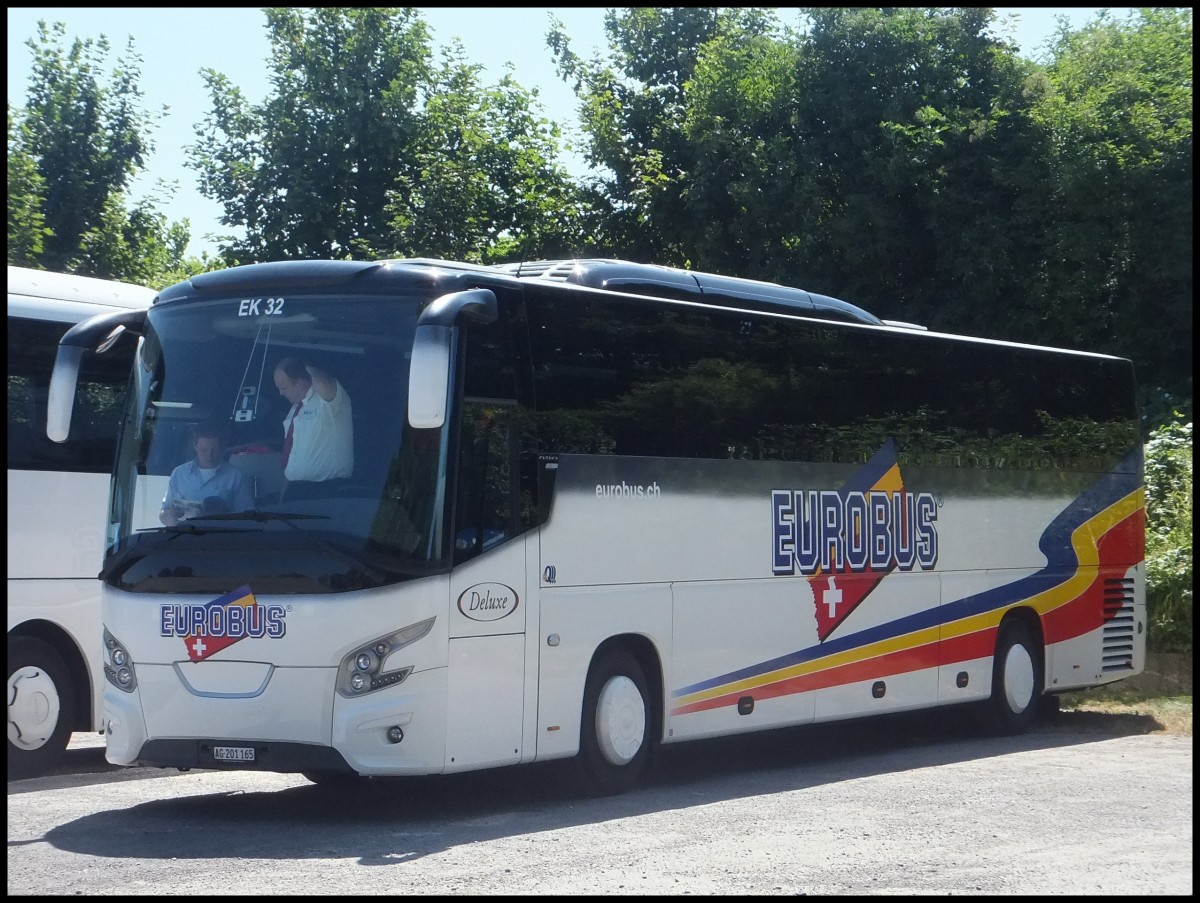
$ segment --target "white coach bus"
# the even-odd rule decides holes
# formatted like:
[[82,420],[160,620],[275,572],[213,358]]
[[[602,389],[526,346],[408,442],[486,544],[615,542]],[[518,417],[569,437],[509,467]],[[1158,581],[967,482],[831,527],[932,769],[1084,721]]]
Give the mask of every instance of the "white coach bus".
[[[103,587],[106,758],[113,764],[300,772],[313,780],[454,772],[574,757],[593,792],[622,792],[641,777],[661,743],[957,704],[1002,732],[1027,729],[1043,695],[1108,683],[1141,672],[1145,655],[1143,466],[1131,362],[1114,357],[949,335],[886,322],[844,301],[774,284],[603,259],[485,267],[430,260],[276,262],[207,273],[162,291],[137,330],[142,331],[112,488]],[[275,365],[292,356],[334,377],[353,405],[353,473],[295,496],[278,482],[279,456],[289,409]],[[189,455],[187,428],[216,419],[228,429],[233,456],[258,487],[253,510],[209,513],[165,527],[156,516],[168,473]],[[84,325],[62,339],[60,362],[92,347],[110,328]],[[63,435],[70,411],[51,411],[51,435]]]
[[148,308],[155,294],[148,288],[119,282],[8,266],[8,475],[7,479],[8,757],[9,775],[28,775],[48,769],[65,748],[73,731],[101,730],[101,653],[98,573],[103,559],[105,512],[119,422],[137,338],[132,334],[118,339],[107,353],[90,357],[82,367],[77,411],[67,443],[50,443],[45,432],[47,392],[60,337],[73,325],[94,315]]

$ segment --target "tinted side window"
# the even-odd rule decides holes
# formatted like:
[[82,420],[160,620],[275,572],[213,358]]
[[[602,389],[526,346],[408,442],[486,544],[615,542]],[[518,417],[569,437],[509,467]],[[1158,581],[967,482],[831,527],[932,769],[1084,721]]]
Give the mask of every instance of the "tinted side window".
[[684,306],[575,295],[537,298],[530,308],[539,437],[546,452],[855,463],[865,461],[891,438],[901,463],[956,468],[1109,470],[1137,444],[1131,373],[1119,362],[990,344]]
[[763,422],[770,417],[787,377],[777,372],[782,337],[765,333],[759,346],[751,336],[751,318],[735,312],[571,293],[568,297],[542,296],[531,300],[529,317],[539,440],[543,452],[715,458],[757,455],[750,449]]
[[1022,460],[1027,469],[1067,469],[1083,471],[1107,472],[1140,443],[1131,364],[1122,361],[1067,355],[1058,355],[1032,349],[1017,349],[993,354],[988,362],[993,375],[992,405],[989,422],[997,454]]
[[523,336],[524,324],[519,318],[519,303],[513,298],[502,298],[501,317],[497,322],[485,325],[471,324],[465,327],[463,377],[463,397],[461,402],[455,511],[454,559],[459,564],[520,533],[535,520],[533,484],[537,475],[533,450],[522,437],[528,435],[527,410],[521,403],[516,370],[521,343],[513,338]]
[[8,322],[8,469],[108,473],[111,469],[130,368],[136,346],[136,337],[124,335],[112,349],[103,355],[85,355],[80,375],[68,442],[61,444],[50,442],[45,433],[48,389],[59,338],[73,324],[11,317]]

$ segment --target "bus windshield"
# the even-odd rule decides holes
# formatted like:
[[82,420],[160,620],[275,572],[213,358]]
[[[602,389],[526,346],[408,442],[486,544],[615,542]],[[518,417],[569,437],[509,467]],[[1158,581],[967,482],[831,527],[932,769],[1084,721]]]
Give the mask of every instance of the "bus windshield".
[[[156,305],[149,315],[132,380],[111,495],[107,557],[102,578],[110,585],[134,592],[224,592],[251,577],[257,591],[284,593],[342,592],[394,583],[438,569],[444,556],[442,525],[445,447],[441,430],[410,430],[406,416],[408,365],[417,317],[431,297],[313,293],[266,298],[235,296]],[[335,443],[340,451],[308,450],[304,453],[326,464],[298,480],[283,468],[285,455],[296,456],[286,426],[308,429],[305,441]],[[310,390],[279,368],[284,360],[314,376]],[[318,396],[332,385],[332,403]],[[196,438],[207,427],[212,439]]]

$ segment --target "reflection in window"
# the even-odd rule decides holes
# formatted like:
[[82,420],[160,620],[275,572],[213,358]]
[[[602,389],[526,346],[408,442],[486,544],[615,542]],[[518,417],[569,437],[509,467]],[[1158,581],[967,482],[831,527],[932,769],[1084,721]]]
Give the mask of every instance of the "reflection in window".
[[102,355],[85,355],[80,375],[68,442],[60,444],[49,440],[45,432],[48,389],[59,340],[72,324],[59,322],[9,317],[8,322],[8,468],[13,469],[75,472],[108,473],[111,468],[130,367],[136,346],[136,337],[124,334],[111,350]]
[[1128,362],[825,323],[776,319],[749,320],[735,312],[657,305],[593,296],[589,299],[545,297],[529,307],[542,452],[856,463],[866,461],[887,439],[894,439],[901,464],[958,468],[1107,471],[1139,443],[1129,390]]
[[520,500],[515,470],[518,457],[518,440],[514,403],[497,400],[471,399],[465,401],[460,445],[455,544],[455,560],[461,562],[493,547],[518,532],[518,515]]

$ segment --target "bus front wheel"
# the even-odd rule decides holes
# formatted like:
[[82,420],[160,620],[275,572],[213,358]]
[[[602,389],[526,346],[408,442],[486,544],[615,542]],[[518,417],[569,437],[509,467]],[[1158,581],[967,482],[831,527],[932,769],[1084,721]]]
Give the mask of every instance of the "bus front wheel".
[[643,669],[629,652],[619,651],[608,654],[593,665],[586,681],[578,762],[588,791],[595,795],[622,793],[635,785],[648,766],[652,745],[649,695]]
[[1019,734],[1028,730],[1037,716],[1043,685],[1040,650],[1029,627],[1021,621],[1010,620],[1001,624],[998,634],[994,661],[991,697],[987,700],[983,711],[985,728],[995,734]]
[[74,697],[69,671],[59,654],[46,643],[31,637],[14,637],[8,641],[8,774],[14,777],[25,777],[45,772],[55,765],[64,752],[70,739]]

